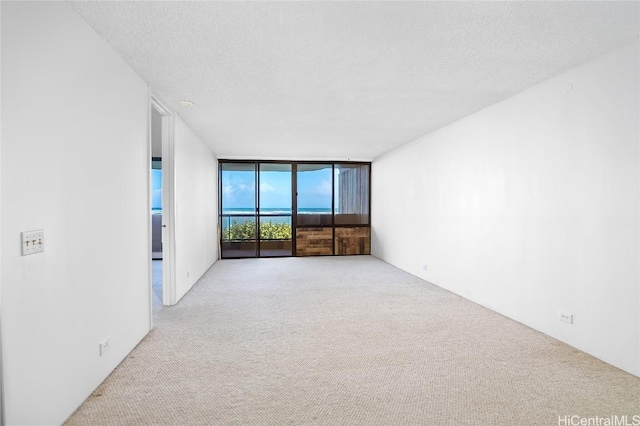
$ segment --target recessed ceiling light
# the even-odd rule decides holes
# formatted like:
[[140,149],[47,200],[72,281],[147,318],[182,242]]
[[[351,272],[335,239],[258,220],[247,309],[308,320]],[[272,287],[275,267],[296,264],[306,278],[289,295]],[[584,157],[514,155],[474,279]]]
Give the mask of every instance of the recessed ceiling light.
[[189,107],[189,108],[194,106],[194,103],[191,101],[185,100],[183,100],[179,102],[180,104],[181,105],[185,107]]

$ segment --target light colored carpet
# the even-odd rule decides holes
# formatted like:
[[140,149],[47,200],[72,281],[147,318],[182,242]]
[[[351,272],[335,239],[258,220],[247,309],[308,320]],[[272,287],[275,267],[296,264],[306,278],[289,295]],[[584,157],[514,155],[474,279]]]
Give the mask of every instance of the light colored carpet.
[[158,310],[162,307],[163,291],[163,260],[152,260],[152,300],[153,304],[154,316],[157,314]]
[[556,425],[560,416],[629,416],[640,415],[640,380],[586,354],[368,256],[225,260],[217,262],[176,307],[159,309],[155,328],[66,423],[80,425]]

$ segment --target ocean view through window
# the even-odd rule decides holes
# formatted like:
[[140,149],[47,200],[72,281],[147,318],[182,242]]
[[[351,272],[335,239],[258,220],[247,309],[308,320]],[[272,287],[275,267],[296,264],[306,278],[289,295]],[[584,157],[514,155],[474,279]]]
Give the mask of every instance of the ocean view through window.
[[[347,254],[345,250],[336,249],[336,243],[343,247],[358,245],[357,254],[368,252],[369,242],[369,191],[370,163],[333,163],[220,160],[220,189],[220,242],[222,258]],[[335,231],[335,226],[340,226],[341,230]]]

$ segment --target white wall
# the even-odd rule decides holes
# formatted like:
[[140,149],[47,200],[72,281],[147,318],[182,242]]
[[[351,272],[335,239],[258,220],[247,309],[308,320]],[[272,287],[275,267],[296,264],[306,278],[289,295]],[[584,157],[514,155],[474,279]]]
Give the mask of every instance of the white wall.
[[[639,88],[638,43],[634,44],[576,68],[393,151],[373,162],[372,197],[373,254],[389,263],[559,339],[635,375],[640,375],[639,184]],[[557,321],[559,308],[575,315],[574,325]],[[573,91],[563,93],[571,82]]]
[[152,157],[162,157],[162,116],[155,108],[151,108],[151,119]]
[[[1,304],[2,306],[1,291],[2,286],[1,279],[2,275],[1,264],[1,243],[0,245],[0,424],[5,424],[3,386],[3,376],[2,365],[3,367],[2,355],[3,351],[2,346],[2,326],[1,322],[2,312]],[[2,85],[0,84],[0,128],[1,130],[2,104],[1,99],[2,89]],[[1,222],[2,224],[1,213],[2,209],[0,207],[0,241],[2,241]],[[1,145],[2,137],[2,133],[0,129],[0,167],[1,165],[1,153],[2,149]],[[1,167],[0,170],[0,201],[1,199],[1,189],[2,185],[1,174]],[[2,9],[0,6],[0,24],[2,19]],[[2,81],[2,77],[1,66],[0,67],[0,82]],[[0,45],[1,47],[2,33],[0,30]]]
[[175,198],[175,238],[176,300],[180,300],[194,284],[218,258],[217,227],[218,217],[217,202],[217,159],[198,137],[185,124],[180,117],[176,115],[174,124]]
[[[61,424],[148,332],[150,313],[149,291],[148,130],[148,87],[65,2],[2,2],[2,144],[1,149],[2,305],[5,393],[7,424]],[[20,232],[37,229],[44,229],[45,253],[22,257],[20,253]],[[109,335],[111,339],[110,351],[100,358],[99,343]]]

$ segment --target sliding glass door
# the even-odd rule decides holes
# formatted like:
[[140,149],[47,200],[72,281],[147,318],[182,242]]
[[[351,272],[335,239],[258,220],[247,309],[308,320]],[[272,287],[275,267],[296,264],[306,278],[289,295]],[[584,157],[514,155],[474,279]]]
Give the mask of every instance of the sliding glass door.
[[221,194],[221,258],[230,258],[292,256],[292,181],[291,164],[285,163],[239,162],[220,162]]

